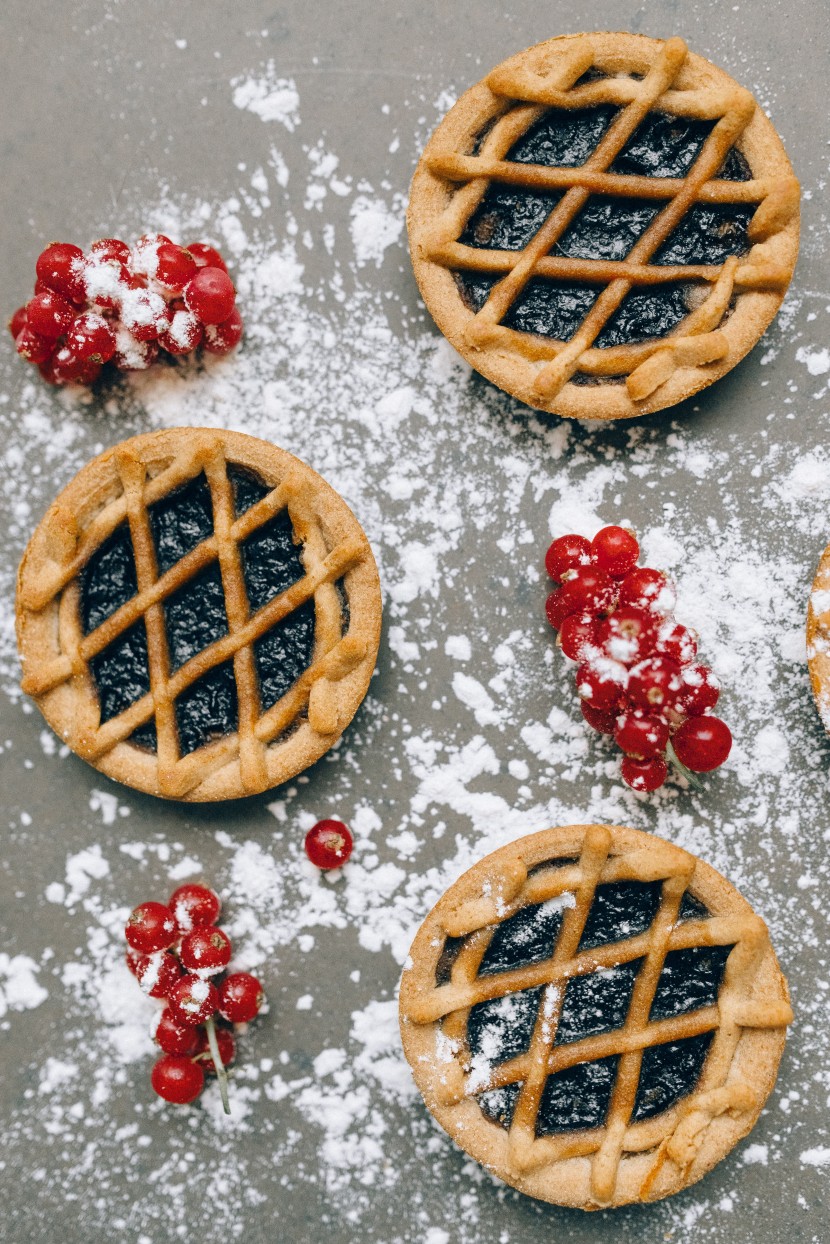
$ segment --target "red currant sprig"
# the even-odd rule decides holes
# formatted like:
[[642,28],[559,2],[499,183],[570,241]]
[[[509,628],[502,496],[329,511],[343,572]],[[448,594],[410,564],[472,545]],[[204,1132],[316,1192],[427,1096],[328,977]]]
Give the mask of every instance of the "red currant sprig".
[[173,357],[189,354],[202,345],[208,354],[225,355],[237,347],[243,335],[243,322],[236,306],[236,292],[220,253],[203,241],[185,249],[159,233],[141,237],[132,248],[118,238],[98,239],[86,253],[70,243],[51,243],[37,258],[34,296],[10,318],[9,325],[19,355],[37,366],[50,384],[94,384],[108,362],[121,371],[145,370],[157,360],[160,350]]
[[631,530],[611,525],[600,530],[591,542],[576,533],[562,536],[552,542],[545,557],[546,571],[559,585],[548,597],[545,610],[565,656],[577,662],[576,685],[584,718],[595,731],[613,736],[623,753],[621,777],[636,792],[651,792],[664,784],[670,763],[694,785],[694,774],[711,771],[725,762],[733,739],[726,724],[710,712],[718,701],[719,685],[711,670],[696,662],[697,636],[674,619],[675,588],[660,570],[638,566],[639,544]]
[[230,1030],[216,1025],[217,1014],[230,1023],[250,1022],[261,1010],[265,998],[259,980],[247,973],[232,973],[220,981],[217,976],[228,966],[233,950],[227,934],[215,926],[221,906],[219,897],[206,886],[190,883],[177,888],[166,905],[152,901],[141,904],[131,913],[124,932],[128,943],[126,962],[146,994],[167,1003],[155,1026],[154,1038],[164,1053],[154,1067],[150,1081],[157,1094],[169,1102],[184,1104],[193,1101],[203,1089],[205,1072],[216,1073],[224,1111],[230,1113],[225,1067],[235,1057],[235,1042]]

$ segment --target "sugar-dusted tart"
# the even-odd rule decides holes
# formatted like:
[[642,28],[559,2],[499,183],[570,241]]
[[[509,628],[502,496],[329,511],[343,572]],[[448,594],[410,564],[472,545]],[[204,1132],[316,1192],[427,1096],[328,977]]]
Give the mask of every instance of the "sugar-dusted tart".
[[427,306],[443,333],[472,366],[497,385],[532,406],[568,417],[600,419],[628,418],[672,406],[727,373],[756,343],[777,311],[793,273],[799,238],[799,187],[777,131],[749,92],[721,69],[688,50],[682,39],[604,32],[557,37],[510,57],[460,97],[428,142],[413,179],[407,224],[415,275]]
[[462,1149],[520,1191],[556,1204],[592,1209],[663,1198],[702,1178],[752,1128],[773,1086],[792,1014],[787,989],[763,921],[723,876],[688,852],[638,830],[592,825],[555,828],[520,839],[483,859],[450,887],[426,918],[413,943],[399,993],[403,1047],[428,1108]]
[[379,643],[382,604],[376,565],[365,534],[343,499],[311,468],[277,446],[243,434],[212,429],[176,428],[135,437],[108,450],[83,468],[46,512],[25,553],[18,574],[17,627],[25,691],[34,698],[50,725],[72,750],[109,776],[145,792],[186,801],[220,800],[264,791],[294,776],[323,755],[342,734],[366,694]]
[[830,733],[830,545],[822,554],[812,587],[808,606],[807,625],[807,648],[808,664],[815,701],[824,727]]

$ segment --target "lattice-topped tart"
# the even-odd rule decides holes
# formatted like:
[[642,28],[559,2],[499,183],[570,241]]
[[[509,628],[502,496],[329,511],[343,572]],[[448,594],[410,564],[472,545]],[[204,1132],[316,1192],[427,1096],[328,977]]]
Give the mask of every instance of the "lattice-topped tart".
[[379,643],[381,604],[377,568],[364,532],[342,498],[303,462],[269,443],[239,433],[179,427],[136,437],[112,448],[84,467],[48,510],[25,552],[18,577],[17,622],[25,691],[34,697],[49,723],[75,752],[112,778],[153,794],[188,800],[216,800],[256,793],[288,779],[318,759],[339,738],[366,694]]
[[812,587],[808,606],[807,629],[807,646],[808,664],[814,696],[819,713],[826,730],[830,733],[830,544],[822,554]]
[[773,1085],[792,1013],[786,986],[763,922],[721,874],[685,851],[641,831],[594,825],[551,829],[519,840],[481,860],[445,893],[417,933],[401,984],[400,1011],[404,1049],[427,1106],[461,1147],[508,1183],[546,1201],[589,1209],[662,1198],[699,1179],[749,1131]]
[[541,43],[503,62],[459,99],[427,144],[412,184],[408,223],[414,269],[424,300],[442,332],[477,371],[530,405],[569,417],[609,419],[635,416],[676,404],[730,370],[758,340],[778,309],[792,275],[798,248],[799,187],[781,141],[750,93],[675,37],[667,41],[623,33],[569,35]]

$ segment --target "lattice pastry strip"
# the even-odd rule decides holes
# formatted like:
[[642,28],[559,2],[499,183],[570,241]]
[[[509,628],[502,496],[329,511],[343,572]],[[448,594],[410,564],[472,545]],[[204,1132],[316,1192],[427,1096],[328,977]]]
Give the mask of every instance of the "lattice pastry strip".
[[[791,277],[797,249],[799,188],[777,136],[750,94],[719,70],[689,53],[681,39],[662,42],[638,36],[604,34],[553,39],[503,63],[463,96],[430,140],[414,178],[408,219],[415,271],[424,298],[442,330],[475,367],[530,404],[579,417],[620,417],[671,404],[728,370],[757,339],[776,310]],[[656,214],[623,258],[582,257],[553,252],[594,195],[656,204]],[[684,176],[651,176],[615,171],[614,165],[647,118],[658,113],[714,124]],[[716,262],[652,262],[693,208],[700,204],[756,208],[747,227],[748,253]],[[559,167],[508,157],[513,147],[553,108],[573,115],[605,105],[619,109],[584,161]],[[510,187],[530,195],[562,193],[538,228],[518,250],[468,244],[462,237],[493,186]],[[693,283],[698,305],[663,334],[613,345],[595,344],[632,291],[651,287],[678,288],[678,282]],[[598,291],[570,338],[561,340],[506,323],[532,282],[540,279]],[[496,278],[478,307],[468,308],[454,274]],[[719,176],[727,156],[739,141],[750,159],[745,181]],[[587,388],[573,378],[594,378]],[[600,71],[599,80],[581,80]]]
[[[76,752],[116,778],[173,798],[221,798],[266,789],[310,764],[337,739],[365,695],[379,640],[380,604],[377,571],[365,536],[343,501],[308,467],[271,445],[240,434],[194,429],[174,429],[125,442],[86,467],[53,506],[33,538],[21,566],[18,596],[18,629],[24,666],[23,689],[35,696],[48,719]],[[172,669],[166,608],[196,575],[217,567],[228,628]],[[161,574],[149,515],[152,506],[205,475],[213,530]],[[85,634],[81,619],[83,574],[91,559],[126,521],[129,530],[137,591]],[[285,512],[299,550],[301,576],[251,611],[241,550],[251,536],[267,534],[271,521]],[[183,755],[176,712],[181,696],[230,662],[237,713],[237,726]],[[305,605],[313,608],[313,640],[308,664],[272,704],[263,709],[255,647]],[[100,721],[100,701],[91,662],[129,637],[136,625],[145,627],[149,689],[107,720]],[[229,468],[241,468],[266,483],[265,494],[238,515]],[[132,742],[133,734],[152,723],[156,731],[155,756]],[[349,614],[345,626],[341,591]]]
[[[428,1105],[461,1146],[514,1185],[551,1201],[588,1207],[663,1196],[701,1176],[751,1127],[773,1082],[791,1009],[765,926],[725,880],[690,854],[639,832],[596,826],[545,831],[496,852],[459,880],[436,906],[417,936],[401,986],[401,1022],[405,1049]],[[617,1060],[608,1107],[603,1124],[540,1132],[540,1111],[550,1077],[599,1060]],[[624,1020],[599,1033],[558,1039],[569,983],[628,965],[635,974]],[[539,997],[527,1050],[483,1066],[471,1053],[470,1025],[476,1007],[515,996]],[[678,1098],[650,1117],[634,1118],[646,1052],[699,1038],[710,1040],[702,1070]],[[719,946],[727,956],[716,1001],[652,1016],[669,955]],[[645,931],[581,946],[601,888],[622,883],[658,884],[659,901]],[[549,957],[483,970],[496,933],[516,916],[568,897]],[[478,1100],[512,1086],[516,1092],[507,1130],[484,1115]],[[459,939],[446,980],[438,978],[449,939]],[[705,915],[679,916],[687,892]],[[556,861],[577,854],[576,864]]]

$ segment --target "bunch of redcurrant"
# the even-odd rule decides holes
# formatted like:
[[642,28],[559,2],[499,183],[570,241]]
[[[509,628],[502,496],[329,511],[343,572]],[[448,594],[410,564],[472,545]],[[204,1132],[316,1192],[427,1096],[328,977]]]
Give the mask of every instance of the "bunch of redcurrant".
[[93,385],[107,362],[122,371],[141,371],[153,365],[161,351],[174,356],[189,354],[200,346],[212,354],[225,355],[238,345],[244,328],[235,303],[235,290],[220,253],[207,243],[197,242],[184,249],[160,233],[142,236],[132,248],[119,239],[99,239],[85,252],[70,243],[52,243],[37,257],[35,295],[15,312],[8,324],[20,356],[38,366],[42,375],[49,383]]
[[634,534],[620,526],[606,526],[591,541],[572,533],[552,541],[544,561],[550,577],[560,585],[547,598],[546,611],[564,655],[577,663],[576,685],[584,718],[597,732],[612,735],[624,754],[621,767],[622,778],[634,791],[654,791],[666,781],[669,760],[683,774],[714,770],[729,756],[733,738],[726,724],[711,713],[719,697],[719,685],[710,668],[696,662],[697,636],[674,619],[675,589],[663,571],[637,565],[640,549]]
[[166,905],[152,900],[133,909],[126,926],[127,964],[145,993],[166,1003],[159,1016],[153,1037],[164,1053],[152,1069],[151,1084],[156,1093],[166,1101],[179,1104],[191,1103],[204,1088],[205,1073],[217,1075],[225,1113],[230,1113],[225,1068],[235,1058],[235,1042],[232,1027],[216,1025],[216,1015],[231,1025],[255,1019],[265,999],[259,981],[249,973],[235,972],[216,980],[228,965],[232,952],[230,939],[215,923],[220,911],[219,896],[203,885],[187,884],[177,888]]

